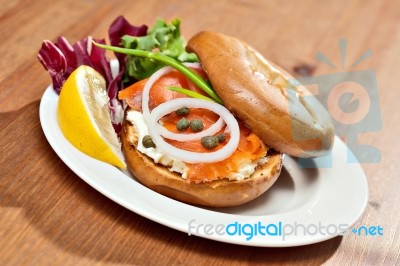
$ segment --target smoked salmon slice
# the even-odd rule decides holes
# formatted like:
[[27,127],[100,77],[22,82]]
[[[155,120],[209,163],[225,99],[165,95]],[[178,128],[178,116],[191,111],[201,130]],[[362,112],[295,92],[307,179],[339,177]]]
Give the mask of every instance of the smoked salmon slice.
[[[228,158],[220,162],[210,163],[186,164],[188,168],[187,175],[188,182],[208,182],[228,177],[230,173],[238,171],[241,165],[251,163],[255,160],[266,156],[268,149],[256,134],[251,132],[242,122],[238,121],[240,129],[240,138],[237,150]],[[180,87],[192,90],[202,94],[204,93],[187,79],[184,75],[177,71],[172,71],[159,78],[153,85],[150,91],[150,97],[149,106],[150,110],[162,103],[177,98],[187,97],[186,95],[167,89],[168,86]],[[148,79],[144,79],[135,83],[127,88],[119,92],[118,98],[125,101],[133,110],[142,111],[141,105],[142,93]],[[200,119],[204,125],[204,129],[209,127],[218,120],[219,116],[209,110],[201,109],[190,109],[190,113],[185,118],[189,121],[193,119]],[[166,140],[171,144],[178,148],[190,151],[202,153],[211,152],[202,146],[200,140],[197,140],[184,142],[172,140]],[[189,128],[183,132],[177,130],[176,126],[178,122],[182,117],[172,113],[160,119],[161,124],[169,131],[177,133],[192,133]],[[229,140],[229,134],[225,134],[227,138],[224,143],[217,146],[214,150],[222,148]],[[205,77],[205,72],[196,71]],[[223,127],[219,133],[225,132]]]

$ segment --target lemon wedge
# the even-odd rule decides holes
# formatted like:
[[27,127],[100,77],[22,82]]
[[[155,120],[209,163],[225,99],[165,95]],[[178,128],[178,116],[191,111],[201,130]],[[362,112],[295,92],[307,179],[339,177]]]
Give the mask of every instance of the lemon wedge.
[[110,112],[108,104],[109,100],[106,89],[106,84],[104,78],[92,68],[84,65],[77,68],[69,77],[64,84],[59,97],[57,109],[58,122],[61,130],[68,141],[82,152],[94,158],[118,167],[124,169],[126,166],[121,150],[121,145],[111,123]]

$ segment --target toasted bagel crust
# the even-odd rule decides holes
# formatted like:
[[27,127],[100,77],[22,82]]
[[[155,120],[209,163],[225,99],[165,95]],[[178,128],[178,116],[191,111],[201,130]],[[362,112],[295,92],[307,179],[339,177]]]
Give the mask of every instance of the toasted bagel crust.
[[137,145],[137,134],[134,127],[131,123],[125,120],[121,134],[122,148],[128,167],[135,177],[143,184],[149,188],[159,193],[174,199],[187,203],[212,207],[220,207],[235,206],[243,204],[252,200],[259,196],[269,189],[279,176],[282,167],[283,159],[283,155],[275,152],[268,156],[268,162],[263,165],[258,167],[251,177],[242,181],[231,181],[224,179],[210,182],[194,183],[190,183],[182,178],[179,174],[170,171],[165,167],[160,164],[155,163],[151,158],[141,153],[136,149]]
[[311,157],[320,156],[328,153],[333,144],[334,136],[334,129],[330,116],[326,110],[315,97],[301,97],[302,93],[311,95],[304,86],[288,86],[287,81],[294,79],[291,75],[265,59],[255,50],[245,43],[235,38],[212,32],[200,32],[190,39],[187,46],[187,51],[196,53],[215,90],[223,101],[225,106],[234,113],[243,121],[268,145],[276,150],[289,155],[300,157]]

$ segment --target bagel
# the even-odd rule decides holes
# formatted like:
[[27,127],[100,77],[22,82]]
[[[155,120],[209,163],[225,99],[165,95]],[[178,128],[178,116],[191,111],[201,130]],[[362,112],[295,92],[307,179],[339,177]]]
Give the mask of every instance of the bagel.
[[[289,82],[292,77],[288,73],[262,57],[258,52],[242,41],[219,33],[209,32],[200,32],[190,39],[186,48],[187,52],[194,52],[199,58],[201,65],[213,88],[223,102],[225,107],[251,132],[255,134],[262,147],[268,146],[263,154],[265,160],[261,163],[257,162],[251,172],[246,177],[235,180],[228,176],[219,176],[217,180],[210,180],[199,178],[200,182],[192,182],[185,179],[183,173],[178,173],[171,168],[156,162],[139,150],[139,141],[143,141],[144,137],[137,125],[125,116],[121,136],[122,148],[128,167],[133,174],[142,184],[159,193],[169,197],[186,203],[211,207],[224,207],[241,205],[254,199],[269,189],[278,178],[283,164],[283,154],[301,157],[313,157],[327,154],[333,145],[334,131],[330,116],[323,106],[313,97],[304,97],[310,94],[304,86],[295,87]],[[131,111],[128,106],[126,114]]]

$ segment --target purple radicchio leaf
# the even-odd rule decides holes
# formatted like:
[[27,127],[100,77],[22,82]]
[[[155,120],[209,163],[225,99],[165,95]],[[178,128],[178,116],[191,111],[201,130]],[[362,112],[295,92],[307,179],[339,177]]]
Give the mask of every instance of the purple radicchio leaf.
[[[105,56],[106,51],[105,50],[93,45],[91,37],[86,38],[79,41],[72,46],[65,37],[60,36],[55,44],[50,41],[44,41],[38,55],[38,59],[49,73],[53,82],[53,88],[59,94],[64,83],[73,71],[81,65],[86,65],[92,67],[106,79],[107,92],[114,92],[109,96],[110,100],[109,104],[112,123],[116,131],[121,128],[120,123],[122,122],[123,112],[122,104],[117,99],[118,87],[121,77],[119,76],[113,78],[110,65],[110,61]],[[95,39],[94,41],[105,44],[105,39]]]
[[97,70],[99,69],[94,68],[93,62],[91,61],[90,54],[88,53],[92,52],[89,49],[89,38],[90,40],[90,46],[91,44],[92,37],[88,37],[78,41],[73,45],[73,49],[75,54],[77,65],[76,67],[83,65],[89,66],[93,68],[101,74],[102,73]]
[[[86,38],[79,41],[72,46],[65,37],[60,36],[54,44],[48,40],[43,41],[42,46],[38,54],[38,59],[51,76],[54,90],[59,94],[63,85],[66,80],[75,69],[82,65],[86,65],[92,67],[97,71],[106,79],[107,91],[109,98],[109,104],[112,123],[116,132],[120,131],[123,118],[124,108],[121,102],[117,98],[118,92],[122,87],[122,79],[125,69],[125,60],[126,56],[121,54],[116,54],[120,66],[118,75],[113,77],[110,65],[110,61],[106,58],[106,54],[105,50],[93,45],[91,37]],[[142,36],[147,34],[147,25],[138,26],[138,27],[131,25],[123,16],[119,16],[112,24],[109,29],[109,34],[111,45],[120,46],[120,40],[123,35]],[[105,39],[94,39],[96,42],[105,44]]]
[[[126,35],[135,36],[146,36],[148,27],[146,25],[136,26],[129,23],[123,16],[118,16],[112,23],[108,31],[111,46],[117,46],[122,47],[121,40],[122,36]],[[120,68],[120,72],[125,73],[125,69],[127,57],[125,54],[115,53],[115,55],[119,62]],[[121,87],[118,89],[122,89],[123,82],[120,82]],[[121,74],[121,81],[123,80],[123,74]]]
[[[121,123],[123,119],[123,107],[121,102],[117,98],[118,91],[123,88],[122,79],[125,72],[125,67],[126,55],[118,53],[115,53],[116,58],[118,59],[119,65],[119,72],[117,76],[111,81],[108,87],[108,95],[110,99],[110,106],[112,117],[114,122],[114,128],[118,133],[121,128]],[[147,34],[148,27],[146,25],[136,26],[131,25],[123,16],[118,16],[112,23],[110,27],[108,32],[111,45],[116,46],[121,46],[121,40],[122,36],[126,35],[137,36],[143,36]]]
[[[88,51],[90,51],[90,60],[92,63],[92,67],[102,75],[106,80],[109,88],[113,80],[112,71],[111,72],[110,62],[106,57],[106,51],[94,45],[93,46],[92,40],[89,40],[87,46],[88,44]],[[105,40],[103,39],[92,39],[97,43],[106,44]]]
[[[108,31],[111,46],[117,46],[121,47],[121,40],[122,36],[126,35],[135,36],[143,36],[147,34],[147,30],[148,28],[146,25],[136,26],[131,25],[123,16],[118,16],[112,23]],[[117,53],[115,54],[118,59],[120,63],[121,66],[124,61],[124,57],[125,59],[126,55]]]
[[61,51],[65,57],[67,65],[65,80],[77,67],[77,61],[75,52],[73,47],[65,37],[61,36],[59,36],[56,43],[55,44]]
[[59,94],[62,86],[65,81],[65,76],[67,69],[67,62],[65,57],[61,50],[54,44],[50,40],[46,40],[42,42],[42,46],[37,56],[40,62],[48,72],[52,79],[53,85],[54,90]]

